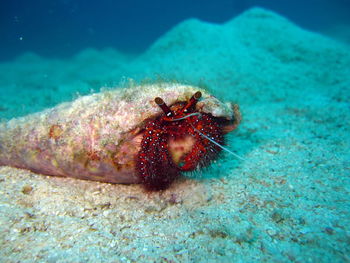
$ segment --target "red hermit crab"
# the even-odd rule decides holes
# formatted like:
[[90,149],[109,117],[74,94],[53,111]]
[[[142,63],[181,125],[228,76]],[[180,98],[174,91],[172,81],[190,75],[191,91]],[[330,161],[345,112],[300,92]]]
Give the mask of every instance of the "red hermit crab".
[[162,189],[166,187],[179,175],[181,171],[191,171],[206,165],[216,157],[221,148],[219,145],[223,144],[223,126],[224,120],[220,120],[207,113],[199,113],[195,108],[197,102],[201,96],[201,92],[197,91],[188,102],[177,102],[169,108],[161,98],[155,98],[156,104],[162,109],[164,113],[154,120],[150,120],[147,124],[145,128],[137,163],[137,170],[141,178],[142,182],[147,188],[154,189]]
[[223,103],[203,90],[192,86],[178,84],[160,83],[162,84],[145,85],[107,91],[82,97],[72,102],[62,104],[50,109],[6,122],[0,123],[0,165],[6,165],[28,169],[37,173],[113,183],[142,183],[148,190],[159,190],[167,188],[175,178],[183,172],[195,170],[207,165],[218,156],[219,151],[223,149],[235,154],[224,147],[224,134],[236,128],[240,121],[238,106],[228,103]]

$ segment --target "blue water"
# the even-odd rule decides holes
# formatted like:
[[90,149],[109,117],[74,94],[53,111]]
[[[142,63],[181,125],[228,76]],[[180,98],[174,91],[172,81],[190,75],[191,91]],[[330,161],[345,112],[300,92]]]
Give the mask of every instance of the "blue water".
[[350,23],[350,5],[348,0],[311,0],[307,1],[251,0],[188,1],[184,0],[172,1],[153,0],[149,1],[123,1],[103,0],[98,2],[92,1],[83,1],[57,0],[53,1],[41,0],[32,1],[22,0],[8,1],[0,0],[0,60],[9,60],[26,51],[31,51],[47,57],[65,57],[70,56],[87,47],[98,48],[112,47],[125,52],[142,52],[158,38],[178,23],[189,18],[197,18],[209,22],[222,23],[254,6],[260,6],[274,11],[288,18],[305,28],[315,31],[326,30],[334,25]]

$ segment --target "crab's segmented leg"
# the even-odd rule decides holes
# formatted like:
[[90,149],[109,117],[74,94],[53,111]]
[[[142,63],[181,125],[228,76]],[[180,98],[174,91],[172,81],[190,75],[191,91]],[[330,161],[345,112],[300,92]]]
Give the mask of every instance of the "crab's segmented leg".
[[164,133],[160,124],[158,121],[153,121],[147,126],[142,140],[141,149],[138,155],[137,166],[138,173],[143,184],[148,190],[161,190],[167,188],[174,179],[180,175],[180,171],[174,164],[168,151],[167,139],[167,135]]

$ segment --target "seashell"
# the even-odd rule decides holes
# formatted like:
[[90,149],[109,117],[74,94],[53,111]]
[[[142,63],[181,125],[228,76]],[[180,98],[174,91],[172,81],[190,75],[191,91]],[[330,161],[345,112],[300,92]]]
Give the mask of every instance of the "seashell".
[[[67,102],[41,112],[18,118],[0,124],[0,165],[4,165],[27,169],[40,174],[59,176],[113,183],[143,183],[148,189],[157,190],[166,188],[182,171],[186,171],[184,159],[197,159],[188,170],[193,170],[206,165],[213,159],[217,158],[217,153],[222,149],[216,144],[223,143],[223,134],[235,129],[240,120],[238,106],[230,103],[223,103],[203,89],[193,86],[170,83],[159,83],[105,91],[90,95],[81,97],[71,102]],[[215,129],[216,135],[220,142],[213,143],[205,131],[206,127],[202,127],[204,122],[209,124],[211,130]],[[182,113],[181,118],[174,113],[179,111],[192,100],[192,105]],[[173,120],[167,120],[165,106],[173,116]],[[162,145],[152,144],[152,140],[162,140]],[[201,98],[193,98],[196,93],[202,95]],[[148,133],[157,132],[161,134],[154,133],[150,138]],[[204,149],[196,149],[203,144]],[[157,123],[157,130],[153,125]],[[204,155],[199,151],[205,151]],[[146,168],[146,172],[140,171]],[[197,140],[201,140],[200,145]]]

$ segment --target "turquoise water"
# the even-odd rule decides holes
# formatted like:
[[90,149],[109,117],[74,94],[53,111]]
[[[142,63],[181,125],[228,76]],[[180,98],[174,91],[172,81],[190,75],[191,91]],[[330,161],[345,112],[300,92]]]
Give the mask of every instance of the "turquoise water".
[[204,86],[220,99],[239,103],[244,120],[235,133],[228,135],[228,147],[245,158],[242,162],[225,153],[211,167],[200,172],[194,179],[181,180],[163,193],[146,194],[139,186],[112,185],[57,178],[49,178],[24,171],[4,167],[0,169],[1,183],[0,246],[2,262],[294,262],[349,262],[349,177],[350,159],[349,148],[350,54],[348,44],[303,29],[281,16],[265,9],[252,9],[225,23],[215,24],[193,19],[186,20],[167,32],[140,55],[132,55],[112,49],[85,49],[68,58],[63,59],[41,56],[33,52],[27,52],[0,64],[0,116],[4,121],[48,108],[107,87],[123,86],[130,78],[138,82],[153,80],[172,80]]

